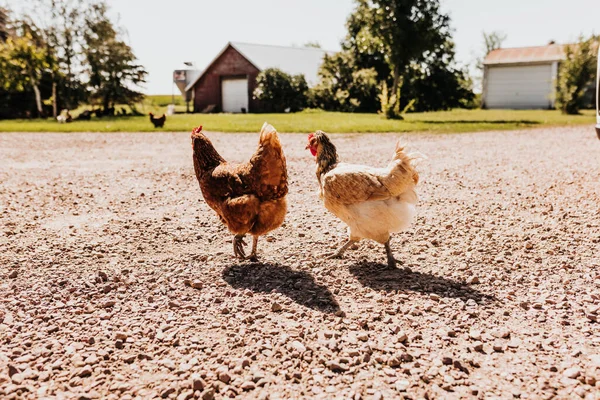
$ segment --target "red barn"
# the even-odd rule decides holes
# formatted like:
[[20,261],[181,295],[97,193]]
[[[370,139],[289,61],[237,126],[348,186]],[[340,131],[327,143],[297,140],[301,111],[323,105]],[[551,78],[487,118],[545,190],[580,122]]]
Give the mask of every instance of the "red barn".
[[194,112],[229,112],[233,113],[248,112],[263,112],[260,102],[253,98],[253,93],[256,86],[256,77],[262,70],[270,68],[277,68],[291,75],[303,74],[310,87],[318,82],[318,71],[326,51],[316,48],[288,47],[229,42],[203,72],[188,71],[189,77],[183,92],[192,98]]

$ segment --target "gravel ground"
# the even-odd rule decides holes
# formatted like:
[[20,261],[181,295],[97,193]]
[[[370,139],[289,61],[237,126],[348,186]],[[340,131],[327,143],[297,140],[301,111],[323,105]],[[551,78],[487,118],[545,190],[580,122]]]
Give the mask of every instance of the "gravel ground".
[[[430,157],[421,167],[419,218],[412,229],[393,238],[392,246],[402,268],[385,271],[385,254],[381,245],[364,241],[341,260],[322,260],[345,236],[345,226],[326,211],[318,199],[313,160],[305,149],[305,135],[282,135],[290,176],[289,212],[284,226],[258,242],[262,263],[237,262],[232,256],[231,237],[203,201],[193,172],[189,134],[0,134],[0,398],[130,399],[135,398],[384,398],[600,398],[600,144],[590,127],[452,135],[411,135],[410,146]],[[397,135],[332,135],[343,160],[384,166],[390,158]],[[258,134],[209,134],[224,157],[233,161],[245,161],[255,149]]]

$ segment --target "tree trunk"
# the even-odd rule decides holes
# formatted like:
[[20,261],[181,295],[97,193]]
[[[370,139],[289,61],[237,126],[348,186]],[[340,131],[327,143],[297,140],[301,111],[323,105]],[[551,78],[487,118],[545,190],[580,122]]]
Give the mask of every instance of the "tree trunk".
[[391,95],[397,95],[397,93],[400,83],[400,70],[399,66],[395,66],[393,72],[393,83]]
[[33,89],[35,94],[36,104],[39,117],[43,117],[43,108],[42,104],[41,93],[37,84],[34,80],[32,84]]
[[57,96],[57,86],[56,82],[53,82],[52,84],[52,88],[53,108],[53,118],[56,119],[57,115],[58,117]]

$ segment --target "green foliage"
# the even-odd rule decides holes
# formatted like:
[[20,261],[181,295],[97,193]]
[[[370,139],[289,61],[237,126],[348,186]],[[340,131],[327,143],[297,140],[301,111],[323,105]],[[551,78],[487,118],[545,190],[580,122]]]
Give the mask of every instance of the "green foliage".
[[346,51],[337,53],[331,56],[326,55],[320,70],[320,83],[311,90],[311,106],[326,110],[350,112],[377,112],[379,108],[377,97],[379,92],[378,88],[377,73],[374,68],[357,68],[356,61],[351,53]]
[[459,68],[454,61],[455,55],[453,42],[449,40],[427,54],[423,61],[419,63],[415,62],[411,63],[406,73],[402,87],[403,98],[400,103],[404,108],[409,102],[414,101],[412,109],[417,112],[447,110],[454,108],[474,108],[476,104],[471,81],[466,70]]
[[[449,23],[449,17],[441,12],[438,0],[357,0],[357,7],[347,21],[348,36],[343,44],[343,51],[335,56],[339,64],[324,62],[323,69],[335,77],[334,81],[343,89],[337,90],[328,82],[326,73],[322,74],[323,93],[339,98],[350,84],[353,71],[368,69],[376,72],[374,91],[359,102],[363,107],[358,111],[381,111],[387,118],[399,118],[406,110],[427,111],[469,106],[473,103],[472,85],[465,70],[457,67]],[[376,89],[386,87],[387,93],[381,93]],[[357,96],[347,93],[350,99]],[[350,109],[338,107],[341,111]]]
[[303,75],[296,75],[292,76],[276,68],[270,68],[260,72],[256,80],[257,85],[253,94],[255,99],[263,102],[265,111],[279,113],[287,111],[296,112],[301,110],[306,107],[307,99],[308,86]]
[[[309,133],[309,129],[318,128],[330,133],[339,132],[359,133],[380,132],[418,132],[451,133],[550,127],[551,126],[590,126],[595,119],[593,110],[584,110],[582,115],[565,115],[555,110],[458,110],[421,113],[406,113],[403,120],[391,120],[377,114],[369,113],[350,113],[328,112],[312,109],[296,113],[278,114],[202,114],[201,122],[207,130],[218,132],[256,132],[266,119],[281,132]],[[68,124],[59,124],[51,120],[22,120],[0,121],[0,132],[153,132],[154,128],[148,121],[147,115],[138,117],[131,116],[94,118],[90,121],[78,121]],[[199,116],[195,114],[177,114],[168,118],[170,131],[189,132],[190,128],[199,124]]]
[[137,63],[137,60],[130,46],[120,39],[120,36],[107,14],[107,7],[105,3],[98,3],[92,5],[85,17],[85,29],[83,36],[85,43],[84,55],[87,62],[87,72],[89,76],[89,85],[92,90],[92,99],[98,101],[103,105],[105,112],[117,103],[132,104],[142,99],[143,95],[138,89],[145,80],[147,73],[143,67]]
[[598,37],[593,37],[585,39],[581,36],[578,44],[566,46],[566,59],[560,64],[556,102],[558,108],[565,114],[578,114],[585,105],[585,93],[587,88],[593,84],[596,70],[597,60]]
[[145,80],[147,73],[139,64],[130,47],[121,39],[122,34],[107,16],[106,0],[30,0],[34,10],[31,15],[24,15],[13,21],[8,18],[10,12],[0,10],[0,118],[37,115],[41,116],[48,115],[50,105],[57,114],[62,108],[75,109],[80,104],[89,100],[103,105],[106,111],[118,103],[132,104],[144,98],[138,88]]
[[0,65],[2,68],[2,89],[10,92],[31,91],[35,99],[36,109],[37,113],[41,116],[43,115],[43,108],[42,95],[40,89],[40,85],[44,74],[50,66],[52,57],[47,54],[42,39],[38,36],[34,26],[26,21],[19,21],[17,28],[17,34],[13,37],[8,37],[6,41],[0,45]]

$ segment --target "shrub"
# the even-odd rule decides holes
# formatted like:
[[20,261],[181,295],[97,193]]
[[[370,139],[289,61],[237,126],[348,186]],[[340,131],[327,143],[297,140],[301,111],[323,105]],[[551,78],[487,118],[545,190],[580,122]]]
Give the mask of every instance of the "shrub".
[[372,68],[357,68],[355,60],[352,54],[348,52],[339,52],[333,55],[326,56],[319,72],[321,82],[311,90],[309,104],[314,107],[330,111],[357,112],[377,112],[380,106],[377,99],[379,92],[377,77],[377,72]]
[[274,112],[279,113],[289,111],[294,112],[299,111],[306,107],[307,99],[308,86],[303,75],[296,75],[292,76],[278,69],[270,68],[259,73],[256,80],[257,85],[253,94],[255,99],[263,102],[263,107],[266,112]]
[[578,114],[580,110],[585,107],[585,98],[586,90],[593,82],[595,74],[597,59],[597,47],[598,43],[596,37],[592,37],[586,40],[581,37],[578,44],[566,46],[566,59],[561,63],[558,80],[556,102],[558,108],[565,114]]

